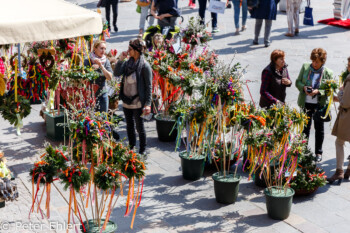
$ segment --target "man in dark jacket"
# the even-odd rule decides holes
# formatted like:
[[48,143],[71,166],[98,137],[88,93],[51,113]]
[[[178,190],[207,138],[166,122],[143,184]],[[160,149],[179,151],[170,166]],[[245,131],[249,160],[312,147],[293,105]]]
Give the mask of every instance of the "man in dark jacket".
[[[258,44],[258,40],[262,25],[264,19],[265,21],[265,28],[264,41],[265,47],[269,47],[270,45],[270,36],[272,24],[272,20],[276,20],[277,10],[277,5],[279,2],[279,0],[260,0],[258,4],[253,6],[248,4],[248,8],[251,14],[251,17],[256,19],[255,30],[255,36],[253,42],[253,44],[257,45]],[[250,1],[253,2],[255,1]]]

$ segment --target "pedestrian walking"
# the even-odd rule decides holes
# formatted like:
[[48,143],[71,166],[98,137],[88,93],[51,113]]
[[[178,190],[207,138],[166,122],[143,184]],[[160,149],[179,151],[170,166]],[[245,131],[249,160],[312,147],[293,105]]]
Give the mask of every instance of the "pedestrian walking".
[[286,63],[285,62],[285,55],[284,51],[280,50],[275,50],[271,53],[270,60],[270,64],[263,70],[262,75],[262,81],[260,91],[261,96],[259,103],[260,107],[265,108],[270,108],[271,105],[280,103],[284,104],[286,96],[286,88],[291,86],[292,82],[290,79]]
[[[148,115],[151,111],[152,78],[152,71],[151,67],[144,57],[143,54],[146,48],[145,42],[140,39],[135,39],[130,41],[128,51],[122,52],[116,65],[114,72],[115,76],[122,76],[120,92],[120,98],[123,102],[123,111],[125,116],[129,145],[132,150],[136,145],[136,141],[135,126],[136,124],[136,129],[139,135],[140,146],[139,151],[140,154],[144,154],[146,149],[146,133],[144,127],[144,121],[141,114]],[[124,60],[129,54],[129,58],[126,62]]]
[[[198,0],[199,6],[199,15],[201,19],[201,24],[204,25],[205,23],[205,13],[207,5],[207,1],[209,0]],[[211,11],[211,17],[212,29],[212,33],[216,33],[220,32],[220,30],[217,25],[217,13],[212,13]]]
[[[302,0],[287,0],[286,3],[287,18],[288,26],[288,31],[285,35],[285,36],[292,37],[297,36],[299,33],[299,15],[300,7]],[[293,25],[293,21],[294,23],[294,28]]]
[[[139,35],[142,39],[142,36],[145,30],[145,26],[146,18],[150,13],[151,8],[152,0],[145,0],[144,2],[150,3],[149,4],[144,6],[140,6],[141,10],[139,26]],[[154,22],[154,17],[150,16],[152,17],[149,17],[149,26],[153,26]]]
[[[336,172],[329,178],[327,178],[328,183],[333,184],[336,180],[340,186],[342,179],[349,179],[350,175],[350,163],[349,163],[345,173],[345,175],[343,170],[344,160],[344,145],[346,141],[350,143],[350,82],[350,75],[349,73],[345,80],[343,85],[340,89],[337,100],[339,101],[339,111],[331,134],[337,137],[335,142],[336,150]],[[350,73],[350,56],[348,59],[348,70]]]
[[296,81],[296,86],[299,90],[298,103],[299,107],[303,109],[306,113],[309,118],[308,124],[304,128],[303,132],[307,138],[309,138],[311,126],[312,122],[314,122],[315,132],[315,147],[316,161],[319,162],[322,160],[322,154],[323,152],[322,147],[324,139],[324,122],[321,120],[313,117],[317,110],[324,108],[328,102],[328,97],[324,90],[319,89],[322,81],[333,78],[333,72],[329,69],[325,67],[325,63],[327,58],[327,53],[324,49],[320,48],[316,48],[312,50],[310,58],[312,63],[307,63],[303,64],[298,77]]
[[110,14],[110,10],[112,7],[113,17],[113,23],[114,31],[117,32],[118,32],[117,22],[118,12],[118,1],[120,0],[106,0],[105,10],[106,14],[106,19],[108,23],[108,28],[110,32],[111,30],[111,25]]
[[239,35],[240,33],[239,24],[240,12],[242,8],[242,24],[241,31],[245,31],[246,29],[246,23],[248,10],[247,5],[247,0],[231,0],[233,4],[234,8],[234,18],[235,26],[236,30],[235,35]]
[[90,54],[89,59],[84,59],[84,66],[91,67],[99,74],[99,77],[94,81],[98,88],[95,95],[97,99],[96,103],[97,105],[96,110],[100,112],[108,112],[108,96],[106,83],[106,79],[111,81],[113,74],[110,62],[107,58],[105,54],[106,54],[106,41],[98,41],[94,42],[93,48],[93,52]]
[[259,3],[258,4],[254,4],[254,6],[248,4],[248,8],[251,14],[251,17],[256,19],[255,26],[255,34],[253,42],[254,46],[258,44],[258,40],[263,22],[265,19],[265,26],[264,41],[265,47],[269,47],[271,42],[270,40],[270,36],[272,25],[272,20],[276,20],[277,10],[277,5],[279,2],[279,0],[265,0],[263,1],[259,1]]

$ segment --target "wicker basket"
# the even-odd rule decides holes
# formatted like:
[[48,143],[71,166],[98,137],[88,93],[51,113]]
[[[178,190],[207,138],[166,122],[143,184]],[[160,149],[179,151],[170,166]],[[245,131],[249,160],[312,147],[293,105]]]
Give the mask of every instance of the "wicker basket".
[[306,196],[311,194],[317,191],[318,187],[314,187],[314,188],[310,190],[302,189],[295,190],[295,196]]

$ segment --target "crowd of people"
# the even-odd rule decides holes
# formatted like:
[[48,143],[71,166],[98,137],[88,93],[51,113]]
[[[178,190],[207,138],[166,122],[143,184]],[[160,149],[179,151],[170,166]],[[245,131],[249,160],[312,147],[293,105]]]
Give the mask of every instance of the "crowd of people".
[[[144,153],[146,148],[146,135],[141,115],[150,113],[151,99],[152,71],[149,64],[143,59],[143,53],[147,51],[144,43],[139,35],[139,39],[130,41],[128,51],[122,52],[113,74],[122,77],[121,98],[127,125],[127,132],[130,146],[134,148],[136,144],[135,123],[140,139],[140,153]],[[304,128],[303,132],[308,139],[312,123],[314,123],[315,133],[315,157],[317,162],[322,161],[324,134],[324,121],[320,119],[318,111],[326,107],[330,98],[320,87],[321,81],[333,79],[333,72],[325,66],[327,58],[327,52],[321,48],[314,48],[311,53],[310,58],[311,62],[304,63],[296,80],[295,85],[299,91],[298,104],[307,114],[309,118],[308,124]],[[350,163],[344,174],[343,166],[344,162],[344,145],[346,141],[350,142],[350,110],[350,60],[349,56],[347,69],[342,76],[342,85],[334,100],[339,102],[339,111],[331,134],[336,136],[336,156],[337,164],[335,174],[328,179],[329,184],[338,180],[338,184],[343,178],[350,179]],[[292,82],[289,76],[287,65],[285,61],[285,53],[281,50],[274,50],[270,57],[270,64],[262,71],[259,106],[264,108],[268,108],[275,104],[285,104],[286,94],[286,88],[292,86]],[[229,0],[233,2],[234,12],[234,21],[237,35],[246,28],[247,13],[249,9],[251,17],[256,19],[255,26],[255,34],[252,44],[257,44],[263,21],[265,21],[264,43],[266,48],[271,44],[270,36],[272,21],[276,20],[278,0],[255,1],[251,0]],[[140,34],[144,34],[146,17],[149,13],[157,20],[158,26],[175,25],[176,18],[180,15],[177,5],[177,0],[138,0],[149,3],[141,7],[141,12],[139,29]],[[299,34],[299,9],[302,0],[287,0],[287,9],[288,31],[285,35],[291,37]],[[110,64],[100,65],[99,58],[93,63],[102,68],[105,79],[101,78],[101,85],[111,76]],[[205,12],[207,5],[207,0],[198,0],[201,23],[205,24]],[[212,33],[218,32],[216,13],[211,13]],[[162,42],[162,34],[156,34],[153,39],[158,43],[153,43],[154,47]],[[94,49],[95,54],[100,57],[102,49],[97,45]],[[195,8],[195,0],[188,0],[191,8]],[[242,9],[242,27],[239,26],[239,17]],[[151,26],[154,22],[152,18],[149,22]],[[106,102],[102,96],[101,103]],[[105,104],[101,105],[106,108]]]
[[[232,1],[234,14],[235,36],[246,30],[246,24],[249,10],[251,17],[255,19],[255,26],[253,44],[255,45],[259,44],[259,37],[263,22],[265,22],[264,39],[264,43],[265,47],[269,47],[271,42],[270,39],[270,35],[273,21],[276,20],[277,10],[277,6],[280,0],[266,0],[262,1],[254,0],[227,0],[226,5],[231,7],[231,3]],[[145,31],[145,26],[147,19],[149,27],[150,26],[154,25],[154,19],[158,19],[157,24],[161,26],[168,25],[175,25],[177,17],[181,16],[178,7],[178,0],[137,0],[137,3],[140,7],[139,36],[141,37]],[[286,6],[288,30],[285,36],[292,37],[299,35],[299,13],[302,0],[286,0]],[[118,10],[118,0],[107,0],[106,7],[106,18],[109,26],[108,27],[111,31],[110,8],[112,8],[113,14],[113,21],[114,31],[118,32],[117,22]],[[198,10],[198,14],[201,19],[201,23],[205,25],[205,12],[207,8],[208,0],[198,0],[199,9]],[[211,12],[211,20],[212,33],[218,33],[220,30],[218,26],[218,14]],[[196,7],[195,0],[189,0],[188,6],[193,9]],[[239,22],[241,13],[242,11],[242,17],[241,28]],[[147,18],[148,15],[153,15],[148,19]]]
[[[314,123],[315,133],[315,146],[316,162],[322,161],[324,134],[324,122],[317,113],[318,111],[326,108],[330,97],[325,91],[320,89],[321,81],[333,79],[333,72],[325,66],[327,58],[327,52],[321,48],[316,48],[312,50],[310,57],[311,62],[304,63],[297,78],[295,85],[299,91],[298,100],[298,106],[304,110],[308,116],[309,120],[303,131],[306,137],[309,139],[312,122]],[[350,173],[350,163],[348,166],[345,173],[343,169],[344,161],[344,144],[346,141],[350,142],[350,114],[349,110],[350,106],[350,56],[346,70],[342,75],[341,86],[337,95],[334,99],[339,102],[339,111],[332,131],[332,135],[336,136],[336,171],[334,175],[327,179],[330,184],[336,181],[340,183],[342,179],[349,179]],[[286,88],[291,86],[292,83],[289,76],[287,66],[285,62],[285,53],[281,50],[275,50],[271,53],[270,64],[262,71],[259,107],[268,108],[277,103],[285,104]]]

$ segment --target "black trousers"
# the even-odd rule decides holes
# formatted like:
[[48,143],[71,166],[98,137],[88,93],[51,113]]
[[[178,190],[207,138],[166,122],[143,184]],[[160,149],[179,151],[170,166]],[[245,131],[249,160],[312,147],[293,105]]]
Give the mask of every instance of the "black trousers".
[[317,109],[318,105],[319,104],[313,104],[305,103],[305,107],[304,110],[309,118],[309,122],[308,123],[304,128],[303,133],[307,136],[305,137],[309,138],[312,121],[314,122],[315,134],[315,154],[322,154],[323,152],[322,147],[324,139],[324,122],[322,121],[317,121],[313,120],[313,116]]
[[[207,1],[209,0],[198,0],[199,6],[199,15],[201,19],[201,24],[205,24],[205,12],[207,4]],[[212,28],[216,28],[217,26],[217,13],[211,13],[212,21]]]
[[116,28],[118,13],[118,0],[107,0],[105,8],[106,12],[106,20],[108,21],[108,25],[109,29],[111,25],[110,16],[110,9],[112,5],[113,19],[113,26],[115,26]]
[[145,152],[146,146],[146,135],[144,127],[144,120],[145,119],[141,118],[142,112],[142,108],[137,109],[133,109],[123,108],[124,113],[126,121],[127,132],[129,143],[130,148],[132,148],[136,146],[136,145],[135,122],[136,124],[136,129],[139,135],[140,145],[139,153],[141,154]]

